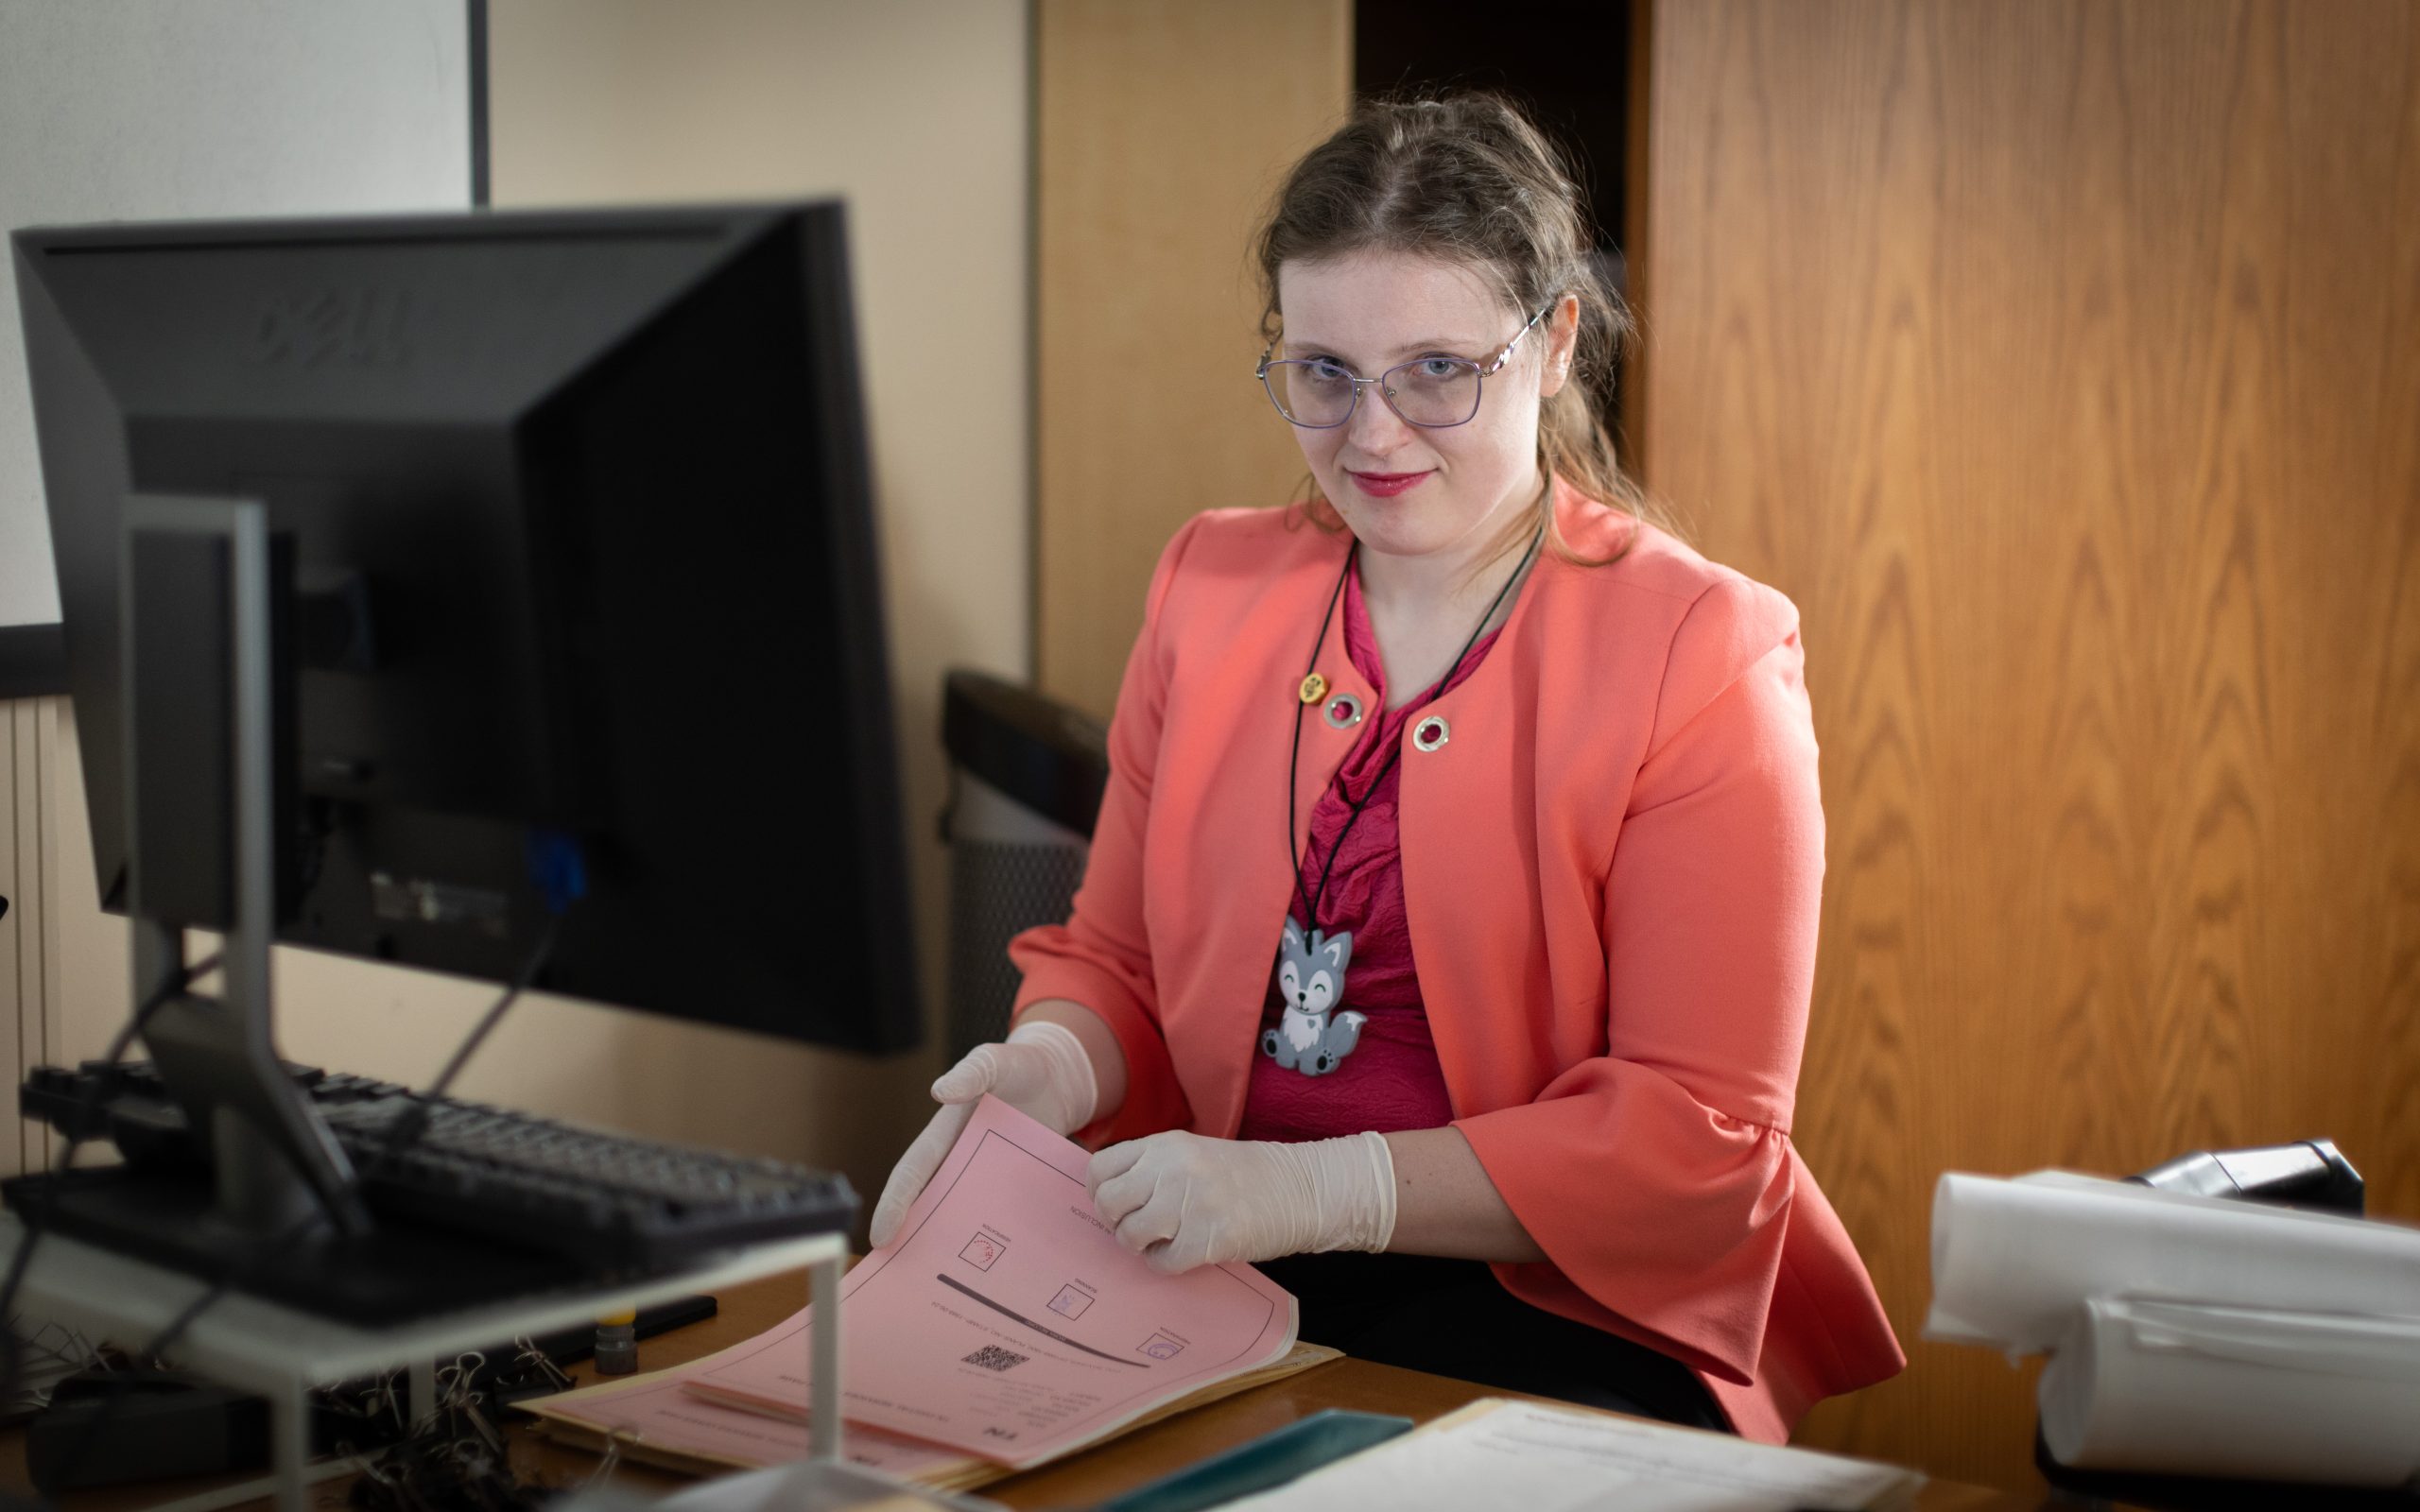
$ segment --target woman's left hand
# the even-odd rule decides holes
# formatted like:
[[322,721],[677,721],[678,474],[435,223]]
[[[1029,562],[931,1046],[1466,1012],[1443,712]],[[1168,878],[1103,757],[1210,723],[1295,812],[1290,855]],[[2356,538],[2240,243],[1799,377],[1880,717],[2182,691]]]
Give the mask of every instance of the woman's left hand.
[[1395,1189],[1392,1157],[1383,1137],[1374,1133],[1300,1143],[1229,1141],[1175,1130],[1109,1146],[1091,1158],[1086,1181],[1098,1215],[1126,1247],[1141,1254],[1159,1272],[1177,1273],[1206,1263],[1266,1261],[1296,1253],[1337,1249],[1385,1250],[1395,1227]]

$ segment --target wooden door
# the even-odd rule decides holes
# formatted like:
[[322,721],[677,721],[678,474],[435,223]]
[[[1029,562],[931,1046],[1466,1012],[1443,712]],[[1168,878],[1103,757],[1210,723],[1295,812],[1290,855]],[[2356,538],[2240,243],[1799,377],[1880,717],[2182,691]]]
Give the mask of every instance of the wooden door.
[[2374,1212],[2420,1216],[2420,7],[2358,0],[1690,1],[1654,9],[1647,146],[1645,475],[1695,524],[1703,550],[1788,592],[1802,608],[1830,832],[1821,961],[1796,1138],[1866,1254],[1914,1363],[1899,1382],[1820,1410],[1802,1437],[1973,1480],[2030,1480],[2031,1380],[1984,1351],[1921,1343],[1931,1188],[1943,1170],[2129,1172],[2190,1149],[2332,1135],[2369,1178]]

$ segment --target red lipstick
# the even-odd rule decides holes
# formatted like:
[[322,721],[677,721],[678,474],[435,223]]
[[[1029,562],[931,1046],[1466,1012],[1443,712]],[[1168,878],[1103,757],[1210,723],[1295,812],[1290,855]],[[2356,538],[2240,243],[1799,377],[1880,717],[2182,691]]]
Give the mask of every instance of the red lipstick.
[[1362,492],[1376,497],[1391,497],[1400,494],[1416,486],[1432,473],[1433,470],[1404,473],[1374,473],[1348,470],[1348,474]]

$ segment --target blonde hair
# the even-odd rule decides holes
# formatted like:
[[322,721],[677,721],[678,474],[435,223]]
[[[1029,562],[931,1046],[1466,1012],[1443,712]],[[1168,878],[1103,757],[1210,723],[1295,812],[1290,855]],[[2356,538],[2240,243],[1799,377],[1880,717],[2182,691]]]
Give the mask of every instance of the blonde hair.
[[[1372,97],[1357,104],[1349,122],[1295,164],[1274,200],[1253,246],[1264,300],[1262,335],[1273,344],[1280,333],[1279,269],[1288,261],[1321,261],[1366,251],[1418,254],[1467,266],[1482,275],[1508,306],[1526,315],[1571,295],[1580,302],[1573,367],[1564,387],[1541,403],[1537,460],[1545,485],[1531,509],[1514,521],[1480,558],[1481,565],[1512,552],[1543,525],[1547,548],[1566,561],[1596,567],[1620,558],[1637,536],[1634,528],[1610,558],[1582,558],[1562,537],[1553,515],[1554,481],[1623,513],[1673,531],[1671,521],[1623,471],[1597,403],[1637,336],[1631,314],[1602,270],[1591,245],[1580,190],[1558,149],[1512,102],[1491,92],[1459,91],[1436,95]],[[1343,529],[1343,521],[1312,480],[1302,501],[1308,517],[1324,529]]]

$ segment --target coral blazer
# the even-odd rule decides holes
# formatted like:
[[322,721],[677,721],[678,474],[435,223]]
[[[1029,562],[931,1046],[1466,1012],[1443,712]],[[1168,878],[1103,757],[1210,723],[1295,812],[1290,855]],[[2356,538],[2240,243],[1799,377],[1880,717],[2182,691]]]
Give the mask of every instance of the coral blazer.
[[[1906,1363],[1853,1244],[1789,1140],[1815,960],[1824,850],[1817,758],[1794,608],[1785,596],[1565,489],[1556,499],[1563,537],[1583,557],[1602,557],[1636,537],[1618,563],[1585,569],[1544,554],[1486,660],[1426,712],[1449,722],[1445,745],[1401,754],[1401,856],[1411,946],[1455,1123],[1548,1262],[1493,1266],[1503,1285],[1533,1305],[1665,1351],[1694,1369],[1743,1435],[1780,1442],[1815,1400],[1890,1378]],[[1010,951],[1025,976],[1017,1004],[1069,998],[1100,1015],[1125,1050],[1130,1088],[1122,1107],[1080,1135],[1097,1145],[1175,1128],[1232,1139],[1239,1127],[1264,998],[1310,815],[1359,730],[1331,729],[1315,708],[1303,719],[1292,833],[1284,835],[1297,684],[1350,543],[1287,510],[1214,510],[1184,526],[1159,562],[1110,730],[1111,780],[1070,920],[1020,935]],[[1314,662],[1334,688],[1375,706],[1332,619]]]

